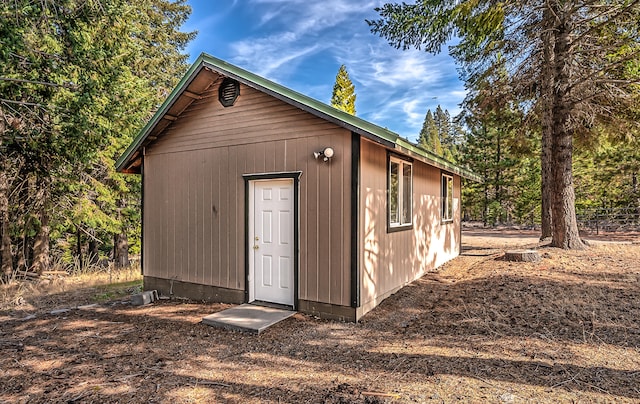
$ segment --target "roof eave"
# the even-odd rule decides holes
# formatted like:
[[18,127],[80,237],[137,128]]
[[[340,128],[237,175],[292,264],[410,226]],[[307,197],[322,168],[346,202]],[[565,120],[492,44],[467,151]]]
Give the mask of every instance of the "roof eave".
[[120,172],[139,172],[139,165],[132,165],[138,158],[142,158],[143,151],[141,147],[159,122],[204,67],[223,75],[237,80],[243,84],[270,95],[278,99],[371,140],[383,146],[411,156],[424,162],[475,181],[483,180],[471,171],[453,164],[442,158],[417,147],[390,130],[381,127],[290,89],[207,54],[203,52],[185,74],[182,79],[116,163],[116,169]]
[[[141,130],[129,146],[117,161],[115,165],[117,172],[128,172],[128,167],[132,159],[140,147],[144,142],[148,136],[158,123],[177,100],[179,95],[184,92],[194,78],[204,66],[204,60],[205,54],[201,54],[187,71],[181,80],[153,116]],[[140,170],[135,170],[134,173]]]

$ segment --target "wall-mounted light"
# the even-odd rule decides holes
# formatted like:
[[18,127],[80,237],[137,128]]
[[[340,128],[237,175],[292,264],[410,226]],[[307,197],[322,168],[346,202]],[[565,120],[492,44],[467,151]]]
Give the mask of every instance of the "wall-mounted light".
[[334,151],[331,147],[327,147],[322,150],[322,151],[313,153],[316,160],[317,159],[322,158],[322,160],[326,162],[330,160],[334,155]]

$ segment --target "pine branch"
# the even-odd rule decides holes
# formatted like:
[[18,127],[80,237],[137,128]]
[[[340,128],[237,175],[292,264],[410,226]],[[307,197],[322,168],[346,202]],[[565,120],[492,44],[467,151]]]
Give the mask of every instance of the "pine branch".
[[632,52],[625,57],[617,60],[616,62],[606,65],[600,69],[594,71],[578,80],[568,87],[566,91],[569,93],[578,87],[584,84],[588,81],[593,80],[598,80],[594,78],[601,75],[604,73],[611,71],[620,66],[632,60],[637,59],[640,55],[640,51]]
[[[570,51],[576,46],[582,43],[582,41],[585,37],[607,25],[611,24],[619,17],[623,15],[632,8],[640,3],[640,0],[635,0],[626,7],[612,17],[607,19],[596,25],[592,26],[587,30],[579,36],[572,40],[572,44],[570,48]],[[616,8],[606,7],[604,12],[590,18],[579,21],[575,25],[583,24],[587,24],[592,21],[596,21],[604,16],[608,14]]]
[[39,103],[35,103],[23,101],[19,101],[6,99],[0,98],[0,102],[25,106],[35,106],[40,107],[44,109],[48,109],[49,108],[45,105]]
[[39,81],[23,79],[17,79],[5,77],[0,76],[0,81],[5,81],[21,83],[35,84],[54,87],[59,89],[60,87],[64,88],[77,89],[77,86],[70,83],[62,84],[63,85],[50,82]]

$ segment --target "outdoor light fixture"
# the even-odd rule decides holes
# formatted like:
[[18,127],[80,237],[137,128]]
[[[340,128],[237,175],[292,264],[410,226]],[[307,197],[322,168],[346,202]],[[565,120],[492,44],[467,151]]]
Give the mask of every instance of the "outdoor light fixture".
[[331,147],[327,147],[322,150],[322,151],[313,153],[316,160],[317,159],[322,158],[323,161],[326,162],[330,160],[334,155],[334,151]]

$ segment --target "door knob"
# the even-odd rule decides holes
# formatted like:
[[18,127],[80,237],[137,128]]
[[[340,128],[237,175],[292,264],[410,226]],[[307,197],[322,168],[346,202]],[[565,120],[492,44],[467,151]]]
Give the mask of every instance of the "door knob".
[[255,250],[259,249],[259,246],[258,245],[254,245],[253,248]]

